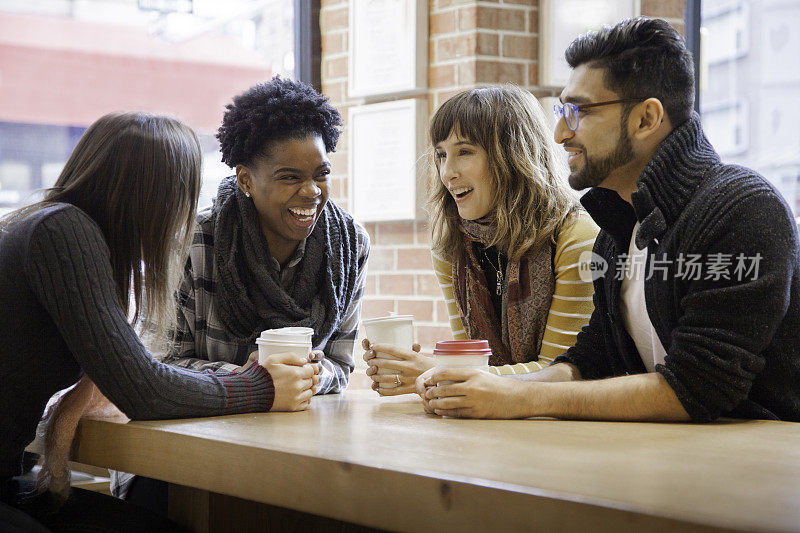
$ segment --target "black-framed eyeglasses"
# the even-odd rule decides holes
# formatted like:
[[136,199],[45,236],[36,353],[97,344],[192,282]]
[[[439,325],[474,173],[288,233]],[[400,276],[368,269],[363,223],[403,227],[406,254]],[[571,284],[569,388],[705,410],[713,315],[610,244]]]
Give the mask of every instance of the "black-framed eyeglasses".
[[640,102],[646,100],[641,98],[628,98],[610,101],[577,105],[572,103],[556,104],[552,107],[557,121],[563,117],[568,128],[572,131],[576,131],[579,125],[580,117],[580,111],[588,108],[630,102]]

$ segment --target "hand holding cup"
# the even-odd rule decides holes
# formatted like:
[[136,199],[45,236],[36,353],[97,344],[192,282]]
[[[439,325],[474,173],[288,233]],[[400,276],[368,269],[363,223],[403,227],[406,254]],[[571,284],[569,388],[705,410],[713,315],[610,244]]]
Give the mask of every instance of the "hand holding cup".
[[373,381],[372,388],[383,396],[390,396],[415,392],[415,381],[418,375],[433,366],[433,361],[431,357],[420,353],[420,345],[415,343],[411,346],[411,350],[388,344],[371,344],[369,339],[364,339],[361,346],[365,349],[364,360],[368,363],[367,374]]
[[258,348],[258,361],[271,375],[275,391],[272,411],[295,411],[307,409],[319,383],[319,373],[322,367],[318,362],[323,356],[319,350],[312,350],[313,329],[301,327],[288,327],[264,331],[256,341]]
[[319,381],[319,372],[320,368],[318,363],[310,363],[308,357],[288,352],[269,355],[261,364],[268,372],[272,378],[275,394],[271,411],[298,411],[307,409]]

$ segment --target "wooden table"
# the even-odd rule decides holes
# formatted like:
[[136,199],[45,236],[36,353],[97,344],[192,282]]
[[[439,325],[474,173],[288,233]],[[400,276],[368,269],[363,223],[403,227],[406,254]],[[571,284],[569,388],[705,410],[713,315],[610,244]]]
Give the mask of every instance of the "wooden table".
[[163,479],[171,483],[170,516],[199,531],[220,529],[231,518],[222,516],[229,510],[242,523],[252,511],[243,511],[246,501],[260,502],[378,528],[405,531],[584,531],[679,530],[698,531],[726,529],[800,531],[800,424],[764,421],[725,421],[706,425],[584,422],[545,420],[497,421],[444,419],[424,414],[416,397],[381,398],[369,389],[315,398],[307,412],[240,415],[216,418],[123,423],[85,419],[80,425],[75,457],[77,461]]

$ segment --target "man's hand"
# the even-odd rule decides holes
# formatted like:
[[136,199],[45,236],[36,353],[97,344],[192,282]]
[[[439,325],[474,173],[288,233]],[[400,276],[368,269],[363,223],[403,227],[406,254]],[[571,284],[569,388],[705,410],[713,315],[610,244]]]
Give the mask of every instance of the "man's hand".
[[[423,372],[433,367],[433,357],[419,353],[420,345],[415,343],[410,350],[387,344],[370,344],[369,339],[364,339],[361,344],[365,351],[363,357],[365,361],[370,365],[365,373],[373,380],[372,388],[383,396],[391,396],[416,392],[415,380]],[[399,382],[399,386],[388,388],[380,387],[380,383],[395,384]],[[376,354],[381,354],[392,357],[393,359],[382,357]],[[382,373],[377,372],[384,369]]]
[[454,368],[436,371],[425,377],[424,381],[420,382],[423,376],[418,379],[417,391],[422,397],[426,411],[442,416],[472,418],[508,419],[525,417],[519,408],[532,384],[503,378],[482,370]]
[[316,363],[309,363],[309,358],[289,353],[280,353],[269,356],[263,366],[271,375],[275,391],[275,395],[271,411],[298,411],[308,409],[311,398],[315,393],[319,380],[320,365]]
[[[630,421],[688,421],[690,417],[661,373],[636,374],[597,380],[582,381],[576,368],[565,364],[552,366],[549,375],[537,372],[547,379],[535,381],[525,381],[496,376],[487,372],[473,369],[450,369],[426,372],[417,379],[417,391],[423,399],[426,411],[442,416],[480,418],[510,418],[551,417],[567,419]],[[459,383],[444,384],[445,380]]]

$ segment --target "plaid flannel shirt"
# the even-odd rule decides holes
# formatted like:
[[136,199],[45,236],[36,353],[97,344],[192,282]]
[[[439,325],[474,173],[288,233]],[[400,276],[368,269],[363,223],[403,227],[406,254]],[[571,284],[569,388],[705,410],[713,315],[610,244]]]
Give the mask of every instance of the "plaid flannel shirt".
[[[219,277],[213,257],[214,219],[209,208],[198,214],[196,228],[178,295],[179,302],[175,341],[164,362],[177,366],[197,370],[232,371],[246,362],[250,353],[257,350],[256,344],[241,344],[230,340],[217,315],[214,296]],[[345,389],[354,366],[354,350],[361,310],[361,303],[366,281],[366,264],[369,253],[369,237],[366,230],[356,222],[358,257],[357,292],[344,314],[342,321],[322,350],[326,354],[322,364],[321,378],[317,393],[341,392]],[[305,250],[304,239],[283,269],[274,258],[271,267],[277,272],[283,288],[291,285]]]

